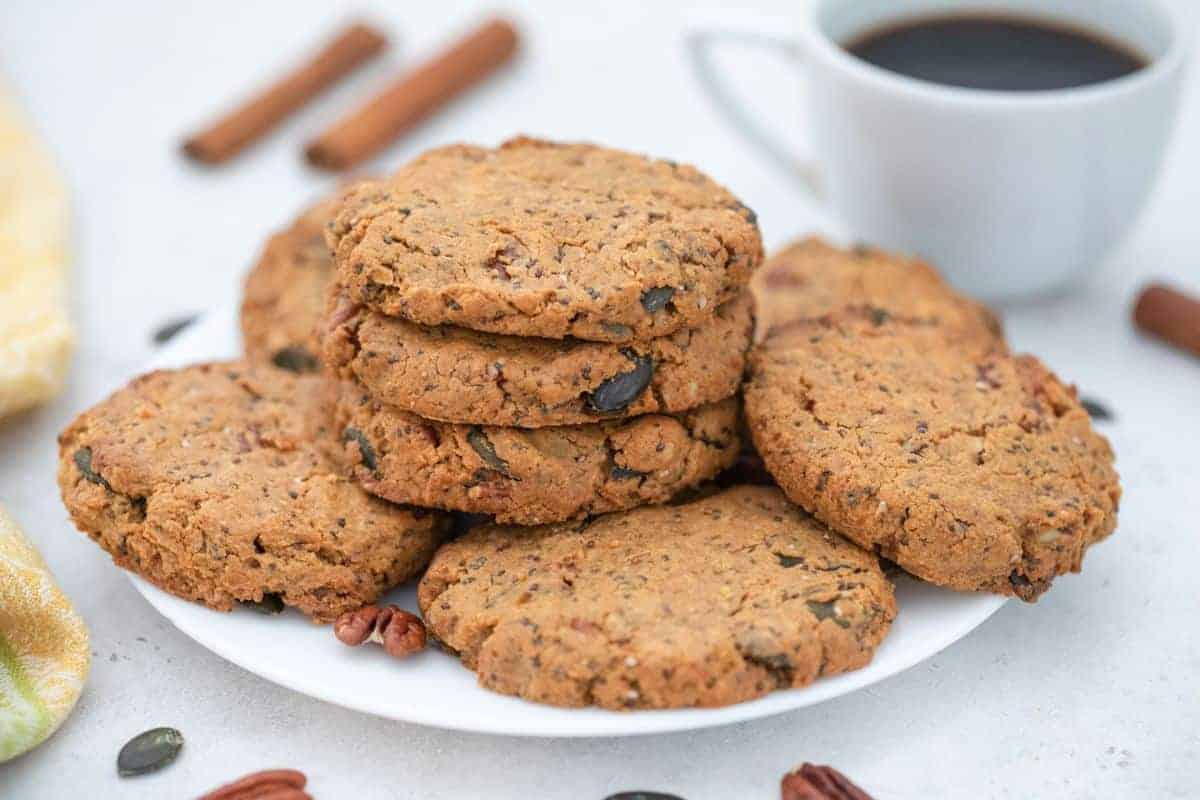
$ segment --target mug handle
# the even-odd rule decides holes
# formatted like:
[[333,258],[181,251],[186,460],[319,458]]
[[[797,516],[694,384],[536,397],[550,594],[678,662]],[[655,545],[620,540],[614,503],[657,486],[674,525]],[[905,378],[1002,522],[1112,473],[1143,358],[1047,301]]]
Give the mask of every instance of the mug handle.
[[823,205],[824,195],[817,167],[813,162],[801,158],[758,123],[726,81],[722,78],[713,58],[714,45],[734,43],[774,51],[801,65],[804,61],[800,45],[794,36],[768,31],[761,28],[716,26],[703,23],[690,25],[684,35],[685,51],[697,80],[713,101],[717,109],[735,131],[799,182],[810,200],[817,205]]

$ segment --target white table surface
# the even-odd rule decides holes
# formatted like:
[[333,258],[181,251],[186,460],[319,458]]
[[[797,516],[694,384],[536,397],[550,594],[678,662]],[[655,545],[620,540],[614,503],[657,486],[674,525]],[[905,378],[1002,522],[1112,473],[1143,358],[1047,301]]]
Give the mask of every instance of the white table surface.
[[[318,798],[599,798],[619,789],[655,788],[693,799],[776,798],[779,776],[801,760],[835,764],[881,798],[1071,798],[1200,797],[1200,598],[1196,576],[1200,483],[1200,363],[1136,335],[1128,320],[1136,286],[1156,275],[1200,288],[1200,83],[1192,81],[1173,151],[1154,199],[1132,237],[1071,296],[1005,311],[1011,338],[1112,407],[1118,418],[1101,429],[1113,440],[1126,491],[1117,535],[1088,555],[1083,575],[1062,578],[1035,607],[1011,602],[980,629],[942,654],[869,690],[784,716],[702,732],[622,740],[526,740],[456,733],[374,719],[310,700],[235,668],[187,639],[150,608],[101,552],[72,530],[55,490],[55,434],[76,413],[127,381],[151,353],[149,333],[164,320],[229,300],[264,236],[333,182],[299,163],[300,142],[382,79],[478,17],[480,10],[454,2],[379,4],[370,15],[393,32],[397,44],[387,59],[309,109],[233,167],[213,172],[191,167],[176,154],[180,137],[216,110],[319,40],[342,15],[322,3],[75,3],[8,0],[0,11],[0,69],[14,82],[63,164],[76,203],[76,307],[81,343],[70,388],[56,403],[0,427],[0,499],[26,528],[90,625],[94,658],[89,685],[71,720],[43,747],[0,768],[0,798],[188,797],[251,770],[279,765],[303,768]],[[673,4],[626,2],[572,4],[541,1],[517,10],[528,40],[520,66],[404,140],[377,160],[386,169],[429,146],[457,139],[491,143],[517,132],[590,139],[700,164],[754,207],[771,246],[819,224],[791,185],[734,138],[691,82],[678,42],[686,12]],[[188,741],[179,762],[158,775],[118,781],[115,752],[129,736],[155,725],[177,725]],[[735,72],[788,129],[798,126],[797,81],[791,69],[748,57]],[[785,16],[792,3],[762,1],[760,10]],[[1179,1],[1194,23],[1200,12]]]

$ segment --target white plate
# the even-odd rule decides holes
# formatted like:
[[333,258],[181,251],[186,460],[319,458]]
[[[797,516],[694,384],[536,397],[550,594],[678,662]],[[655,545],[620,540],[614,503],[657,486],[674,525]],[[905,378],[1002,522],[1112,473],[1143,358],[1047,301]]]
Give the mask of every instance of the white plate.
[[[226,615],[170,595],[131,575],[135,587],[159,611],[190,637],[224,658],[271,681],[316,698],[375,715],[444,728],[523,736],[620,736],[695,729],[753,719],[807,706],[871,685],[928,658],[970,632],[1002,606],[1005,598],[990,595],[952,592],[902,578],[896,587],[900,614],[869,667],[850,673],[821,679],[808,688],[776,692],[761,699],[721,709],[615,712],[593,709],[558,709],[496,694],[477,686],[474,674],[460,666],[457,660],[434,649],[401,663],[390,659],[376,648],[346,648],[335,641],[328,627],[315,625],[293,610],[272,618],[242,609]],[[199,361],[236,357],[239,352],[235,309],[231,306],[210,314],[167,346],[150,366],[175,367]],[[415,590],[408,588],[394,592],[387,600],[415,610]]]

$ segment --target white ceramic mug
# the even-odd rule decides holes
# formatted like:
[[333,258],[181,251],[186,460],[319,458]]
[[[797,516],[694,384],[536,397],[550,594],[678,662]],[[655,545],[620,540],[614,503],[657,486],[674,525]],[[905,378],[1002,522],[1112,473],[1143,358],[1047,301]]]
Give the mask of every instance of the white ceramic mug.
[[[744,135],[791,171],[809,180],[814,192],[858,240],[931,260],[964,290],[992,300],[1034,295],[1066,286],[1099,262],[1129,229],[1149,194],[1174,126],[1189,37],[1180,19],[1157,0],[811,0],[803,9],[798,30],[762,28],[737,20],[693,27],[687,41],[699,77]],[[973,11],[998,12],[1082,28],[1131,47],[1151,63],[1128,77],[1078,88],[1033,92],[1003,92],[966,89],[925,82],[889,72],[850,55],[841,45],[867,32],[907,20]],[[711,59],[711,45],[724,41],[772,46],[795,58],[807,83],[804,117],[815,162],[800,165],[749,116],[721,79]]]

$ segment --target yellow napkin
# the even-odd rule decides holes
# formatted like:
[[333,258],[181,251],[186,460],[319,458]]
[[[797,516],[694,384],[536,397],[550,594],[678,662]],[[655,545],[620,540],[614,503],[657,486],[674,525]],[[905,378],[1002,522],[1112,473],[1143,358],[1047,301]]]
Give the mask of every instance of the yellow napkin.
[[17,106],[10,90],[0,81],[0,419],[53,398],[63,386],[73,349],[74,335],[68,312],[68,268],[69,210],[67,193],[54,163]]
[[40,555],[0,505],[0,763],[34,748],[54,732],[70,713],[80,694],[88,673],[90,658],[88,633],[81,618],[58,587]]

